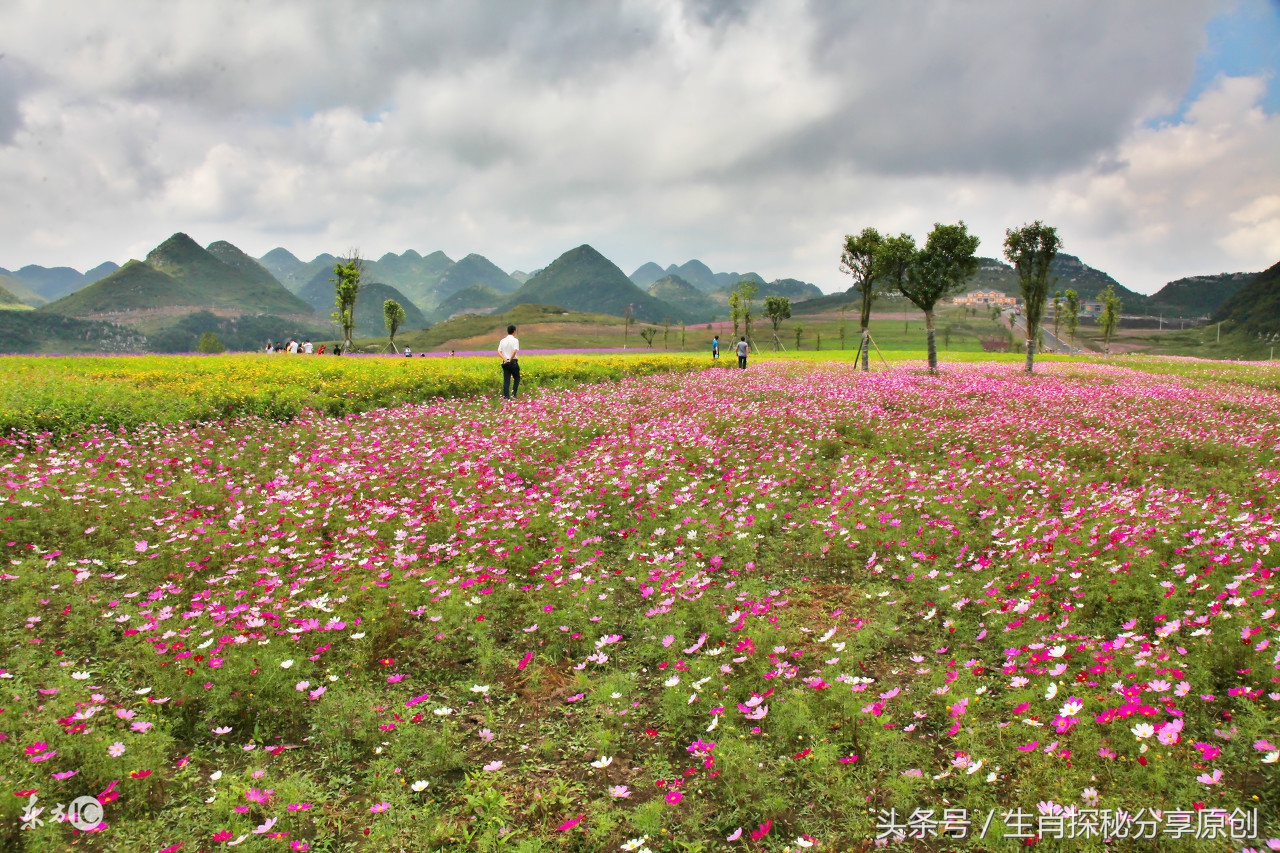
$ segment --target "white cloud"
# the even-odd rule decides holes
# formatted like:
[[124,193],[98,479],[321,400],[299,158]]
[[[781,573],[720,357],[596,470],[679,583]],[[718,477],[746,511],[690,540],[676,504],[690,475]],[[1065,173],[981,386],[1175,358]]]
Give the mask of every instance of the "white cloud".
[[[508,269],[541,267],[567,248],[588,241],[628,270],[650,258],[665,264],[699,256],[715,268],[804,277],[830,290],[847,286],[837,271],[839,236],[868,224],[923,235],[933,221],[964,218],[984,237],[983,252],[996,255],[1004,227],[1040,217],[1060,225],[1069,250],[1142,290],[1179,275],[1269,265],[1280,250],[1277,226],[1276,118],[1258,109],[1261,80],[1224,78],[1176,123],[1149,128],[1143,121],[1176,104],[1190,82],[1212,3],[1168,3],[1157,16],[1142,4],[1095,2],[1032,8],[1021,2],[965,4],[635,0],[617,5],[543,2],[376,5],[339,0],[226,4],[174,0],[121,7],[87,3],[71,16],[30,1],[0,8],[0,31],[9,36],[0,76],[0,192],[15,202],[0,209],[5,265],[70,263],[85,267],[142,253],[177,229],[205,242],[226,238],[257,255],[279,243],[304,256],[359,245],[374,257],[386,250],[481,252]],[[18,117],[5,146],[5,92]]]

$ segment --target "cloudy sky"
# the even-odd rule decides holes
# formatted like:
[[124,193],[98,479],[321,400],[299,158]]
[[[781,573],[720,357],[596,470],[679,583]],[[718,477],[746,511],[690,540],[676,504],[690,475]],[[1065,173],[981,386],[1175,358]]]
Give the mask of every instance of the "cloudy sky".
[[907,2],[678,0],[443,2],[176,0],[95,3],[4,0],[0,19],[0,266],[95,264],[141,256],[175,230],[205,243],[226,238],[255,255],[281,244],[303,258],[358,246],[368,256],[407,249],[482,253],[507,270],[539,268],[570,247],[589,242],[629,272],[642,262],[679,263],[696,256],[718,269],[804,278],[830,291],[848,286],[837,269],[841,236],[869,224],[922,237],[935,221],[965,220],[983,239],[982,254],[997,255],[1005,227],[1038,218],[1060,227],[1067,250],[1145,293],[1180,275],[1262,269],[1280,260],[1280,0],[1080,0],[1055,4],[1007,0]]

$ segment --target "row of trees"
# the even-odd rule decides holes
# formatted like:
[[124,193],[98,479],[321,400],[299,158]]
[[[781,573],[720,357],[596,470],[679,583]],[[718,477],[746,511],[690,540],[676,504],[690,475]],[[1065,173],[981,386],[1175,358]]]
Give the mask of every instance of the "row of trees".
[[[335,310],[330,316],[342,328],[343,352],[350,352],[355,324],[355,309],[359,293],[363,284],[364,262],[358,249],[353,248],[335,264],[333,281],[335,288]],[[398,351],[395,341],[395,335],[407,318],[406,312],[401,304],[392,299],[386,299],[383,305],[384,322],[389,335],[389,349],[394,352]]]
[[[869,326],[872,303],[878,294],[896,290],[922,310],[925,316],[928,363],[930,371],[937,371],[934,307],[946,297],[962,292],[978,269],[977,249],[980,241],[962,221],[952,225],[936,223],[921,248],[910,234],[882,235],[875,227],[866,227],[858,235],[846,235],[841,254],[841,270],[853,276],[854,288],[860,295],[862,341],[860,357],[862,370],[869,370]],[[1026,373],[1034,370],[1034,356],[1049,295],[1051,265],[1063,243],[1055,228],[1038,221],[1007,230],[1003,248],[1004,258],[1014,267],[1019,279],[1026,330]],[[1073,341],[1078,322],[1080,299],[1075,290],[1054,294],[1054,336],[1064,315]],[[1099,321],[1108,351],[1111,336],[1119,322],[1121,303],[1110,285],[1100,296],[1103,306]]]

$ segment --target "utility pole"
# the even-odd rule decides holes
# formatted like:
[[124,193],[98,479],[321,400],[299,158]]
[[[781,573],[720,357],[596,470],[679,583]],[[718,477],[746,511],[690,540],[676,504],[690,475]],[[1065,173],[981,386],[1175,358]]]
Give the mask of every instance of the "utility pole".
[[1217,336],[1216,343],[1220,343],[1221,331],[1221,321],[1217,325]]

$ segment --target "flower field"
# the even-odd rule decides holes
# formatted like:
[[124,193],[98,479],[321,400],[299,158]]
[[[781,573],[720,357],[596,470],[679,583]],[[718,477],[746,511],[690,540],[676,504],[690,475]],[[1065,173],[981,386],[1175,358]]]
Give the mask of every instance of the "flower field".
[[[278,421],[290,419],[310,408],[335,416],[435,398],[495,394],[500,389],[501,377],[496,355],[490,358],[344,358],[279,355],[89,357],[0,357],[0,438],[14,433],[63,435],[94,425],[131,428],[142,424],[208,421],[250,415]],[[577,384],[705,367],[707,359],[690,356],[643,355],[605,356],[559,355],[525,355],[522,386],[525,393]]]
[[[204,409],[175,418],[177,387],[143,382],[150,359],[120,359],[110,381],[85,373],[142,413],[56,440],[23,439],[0,454],[0,626],[0,848],[34,851],[739,850],[1001,849],[1209,851],[1280,848],[1280,515],[1280,401],[1274,368],[1259,366],[1211,374],[1191,364],[1148,372],[1110,364],[1049,363],[1028,379],[1012,363],[953,364],[934,377],[907,363],[866,375],[840,363],[770,361],[748,369],[661,373],[541,392],[510,406],[440,392],[381,390],[338,414],[423,396],[448,397],[334,418],[299,402],[278,421],[218,411],[233,394],[288,388],[293,361],[192,359]],[[103,821],[82,831],[51,815],[80,795],[99,798]],[[5,376],[6,400],[63,393]],[[79,428],[113,409],[98,403],[92,414],[65,415]],[[362,360],[332,360],[324,368],[360,372]]]

